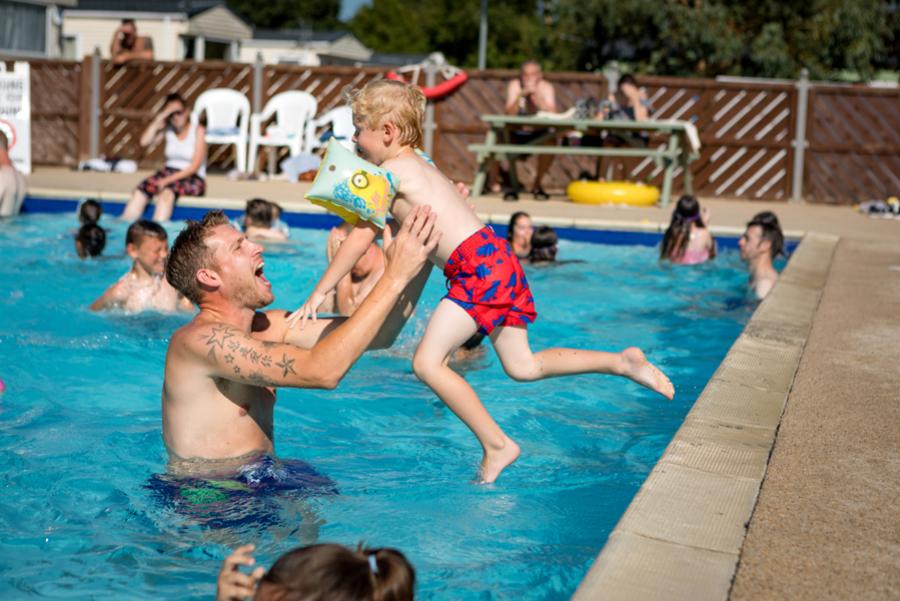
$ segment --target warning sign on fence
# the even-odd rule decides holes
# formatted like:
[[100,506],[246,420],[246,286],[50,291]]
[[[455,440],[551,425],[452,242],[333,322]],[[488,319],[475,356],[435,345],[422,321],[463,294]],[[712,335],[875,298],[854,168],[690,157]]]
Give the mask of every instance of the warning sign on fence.
[[0,71],[0,129],[6,136],[9,142],[9,151],[10,157],[18,171],[27,174],[31,172],[31,143],[30,78],[29,63],[16,62],[14,71],[10,72]]

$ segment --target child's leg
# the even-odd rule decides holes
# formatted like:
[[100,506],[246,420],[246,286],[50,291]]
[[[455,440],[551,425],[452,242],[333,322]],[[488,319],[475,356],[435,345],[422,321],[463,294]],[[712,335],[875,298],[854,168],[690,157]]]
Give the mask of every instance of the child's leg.
[[519,456],[519,447],[500,428],[489,414],[470,385],[459,375],[445,364],[448,356],[477,331],[477,324],[462,308],[452,301],[444,299],[440,303],[431,318],[413,360],[413,368],[417,376],[430,387],[469,428],[477,437],[483,448],[483,457],[481,465],[481,478],[483,482],[493,482],[504,468],[514,461]]
[[674,397],[674,388],[671,382],[661,371],[648,361],[640,349],[632,347],[619,353],[561,348],[553,348],[534,353],[530,350],[527,331],[524,327],[497,327],[491,336],[494,347],[507,375],[518,381],[530,381],[557,376],[587,373],[600,373],[624,376],[670,399]]

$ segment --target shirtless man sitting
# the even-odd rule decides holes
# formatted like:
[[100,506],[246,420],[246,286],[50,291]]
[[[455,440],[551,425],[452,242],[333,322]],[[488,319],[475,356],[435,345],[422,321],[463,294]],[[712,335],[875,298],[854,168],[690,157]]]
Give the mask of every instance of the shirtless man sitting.
[[190,222],[174,242],[165,271],[170,282],[201,309],[191,322],[173,333],[167,353],[162,398],[163,437],[170,455],[170,473],[224,476],[274,452],[273,413],[277,387],[334,389],[365,349],[390,347],[415,305],[430,272],[425,262],[441,237],[434,227],[435,215],[423,207],[407,219],[385,251],[385,273],[351,318],[321,319],[302,328],[288,329],[285,310],[257,311],[274,301],[271,285],[264,275],[263,248],[232,227],[221,211],[210,211],[201,222]]
[[119,309],[132,313],[147,311],[157,311],[167,313],[179,311],[193,312],[193,305],[173,288],[164,276],[166,258],[168,254],[168,239],[166,230],[156,222],[141,219],[135,222],[128,228],[126,236],[126,253],[134,260],[131,269],[105,291],[103,295],[93,302],[89,309],[96,311]]

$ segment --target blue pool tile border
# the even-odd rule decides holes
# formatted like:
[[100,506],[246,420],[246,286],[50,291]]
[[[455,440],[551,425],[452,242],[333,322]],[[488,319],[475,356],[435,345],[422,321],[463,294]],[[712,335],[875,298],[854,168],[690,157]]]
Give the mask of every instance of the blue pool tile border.
[[[600,244],[656,247],[662,241],[662,234],[657,232],[563,227],[553,227],[559,237],[567,240]],[[22,213],[57,213],[76,212],[80,199],[43,196],[39,197],[27,196],[22,209]],[[341,224],[341,219],[328,213],[305,213],[284,211],[282,218],[289,226],[301,228],[326,230]],[[176,206],[173,212],[173,220],[201,219],[210,209],[205,207],[196,207]],[[718,235],[716,239],[719,248],[728,249],[738,249],[738,237]],[[105,213],[113,215],[119,215],[125,206],[120,202],[99,201]],[[229,218],[238,218],[244,213],[242,209],[222,209]],[[499,236],[505,236],[508,228],[505,224],[491,224]],[[799,241],[795,240],[785,240],[787,253],[792,253]],[[152,215],[152,206],[148,206],[144,216],[148,218]]]

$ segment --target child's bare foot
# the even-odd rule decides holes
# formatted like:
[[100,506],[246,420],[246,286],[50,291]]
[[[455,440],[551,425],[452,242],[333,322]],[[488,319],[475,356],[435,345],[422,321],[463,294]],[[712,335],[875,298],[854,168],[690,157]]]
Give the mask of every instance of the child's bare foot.
[[520,454],[520,448],[512,439],[505,437],[505,443],[503,449],[485,451],[479,471],[479,483],[484,484],[493,483],[504,469],[518,458]]
[[639,348],[631,347],[626,349],[621,353],[625,366],[624,376],[664,396],[670,400],[674,397],[674,386],[664,373],[647,360],[643,352]]

